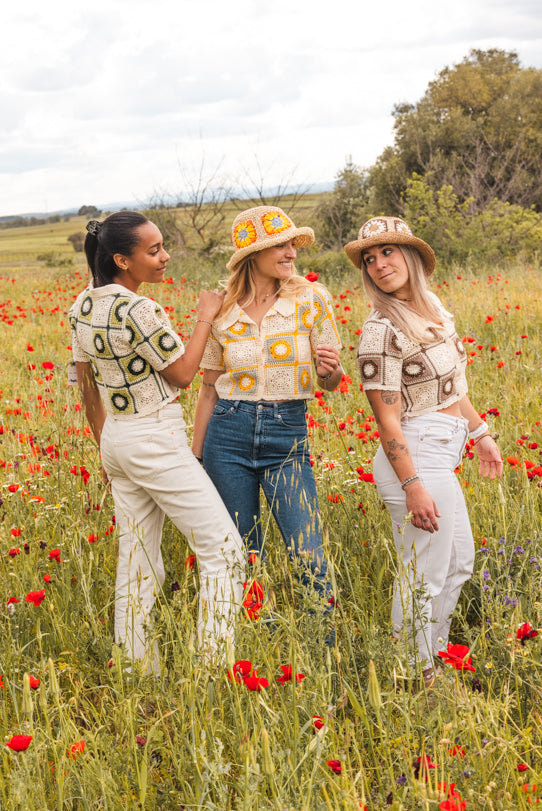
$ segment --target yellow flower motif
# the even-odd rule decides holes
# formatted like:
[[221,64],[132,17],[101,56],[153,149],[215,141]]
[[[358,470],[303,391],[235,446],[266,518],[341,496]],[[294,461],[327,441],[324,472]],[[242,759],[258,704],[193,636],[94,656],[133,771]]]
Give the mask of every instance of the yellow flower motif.
[[301,314],[301,319],[304,325],[307,329],[311,329],[320,319],[322,314],[322,308],[319,302],[315,301],[314,305]]
[[270,347],[270,352],[273,357],[278,360],[282,360],[288,357],[292,353],[291,346],[285,341],[281,340],[273,343]]
[[237,248],[243,248],[248,246],[255,242],[257,238],[256,231],[253,222],[249,220],[244,222],[238,223],[233,232],[233,239]]
[[240,322],[236,322],[236,324],[232,325],[229,329],[229,331],[235,335],[242,335],[244,334],[246,330],[248,325],[245,323]]
[[280,213],[275,211],[270,212],[262,216],[261,220],[266,233],[270,235],[279,233],[292,226],[290,220]]
[[252,376],[248,374],[243,374],[239,379],[238,385],[241,391],[247,391],[251,389],[255,384],[255,380]]
[[303,389],[307,388],[309,384],[310,378],[309,372],[305,369],[301,372],[300,377],[300,383]]

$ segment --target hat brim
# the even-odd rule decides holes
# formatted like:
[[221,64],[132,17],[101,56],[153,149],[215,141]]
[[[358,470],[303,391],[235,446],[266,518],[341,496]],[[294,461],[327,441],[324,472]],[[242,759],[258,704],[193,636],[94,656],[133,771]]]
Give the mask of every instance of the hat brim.
[[226,265],[227,269],[231,271],[248,255],[252,253],[256,253],[271,247],[293,240],[295,248],[307,247],[314,243],[315,239],[315,235],[313,229],[309,227],[292,227],[284,230],[277,234],[268,236],[263,240],[236,250]]
[[363,251],[376,245],[397,244],[411,245],[417,249],[421,256],[426,276],[428,277],[434,272],[436,264],[436,258],[433,250],[427,243],[420,239],[405,233],[389,232],[384,234],[380,233],[364,239],[359,239],[348,243],[344,249],[349,258],[356,267],[361,269],[362,263],[362,255]]

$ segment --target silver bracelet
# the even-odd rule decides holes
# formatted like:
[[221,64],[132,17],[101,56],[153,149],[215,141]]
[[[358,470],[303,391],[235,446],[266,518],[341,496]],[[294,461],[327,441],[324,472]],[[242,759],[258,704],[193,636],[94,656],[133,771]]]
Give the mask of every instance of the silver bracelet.
[[419,481],[419,477],[418,475],[414,475],[414,476],[408,478],[404,480],[401,484],[401,488],[404,490],[406,486],[416,481]]

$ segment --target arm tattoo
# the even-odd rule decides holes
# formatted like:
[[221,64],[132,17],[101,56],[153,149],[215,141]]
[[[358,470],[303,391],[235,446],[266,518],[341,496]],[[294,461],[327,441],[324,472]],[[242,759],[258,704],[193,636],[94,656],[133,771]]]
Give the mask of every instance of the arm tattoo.
[[401,456],[406,457],[410,456],[409,447],[405,444],[399,443],[395,438],[387,442],[387,456],[390,462],[397,461]]
[[388,405],[393,405],[397,403],[399,399],[399,393],[391,391],[381,391],[381,398],[384,403]]

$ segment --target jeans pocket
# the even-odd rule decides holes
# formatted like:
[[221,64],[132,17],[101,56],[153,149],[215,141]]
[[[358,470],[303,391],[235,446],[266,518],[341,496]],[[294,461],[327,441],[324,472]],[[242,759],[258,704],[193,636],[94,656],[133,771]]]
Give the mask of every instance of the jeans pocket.
[[220,403],[217,403],[214,408],[212,414],[213,417],[221,417],[231,413],[233,411],[232,407],[227,407]]

